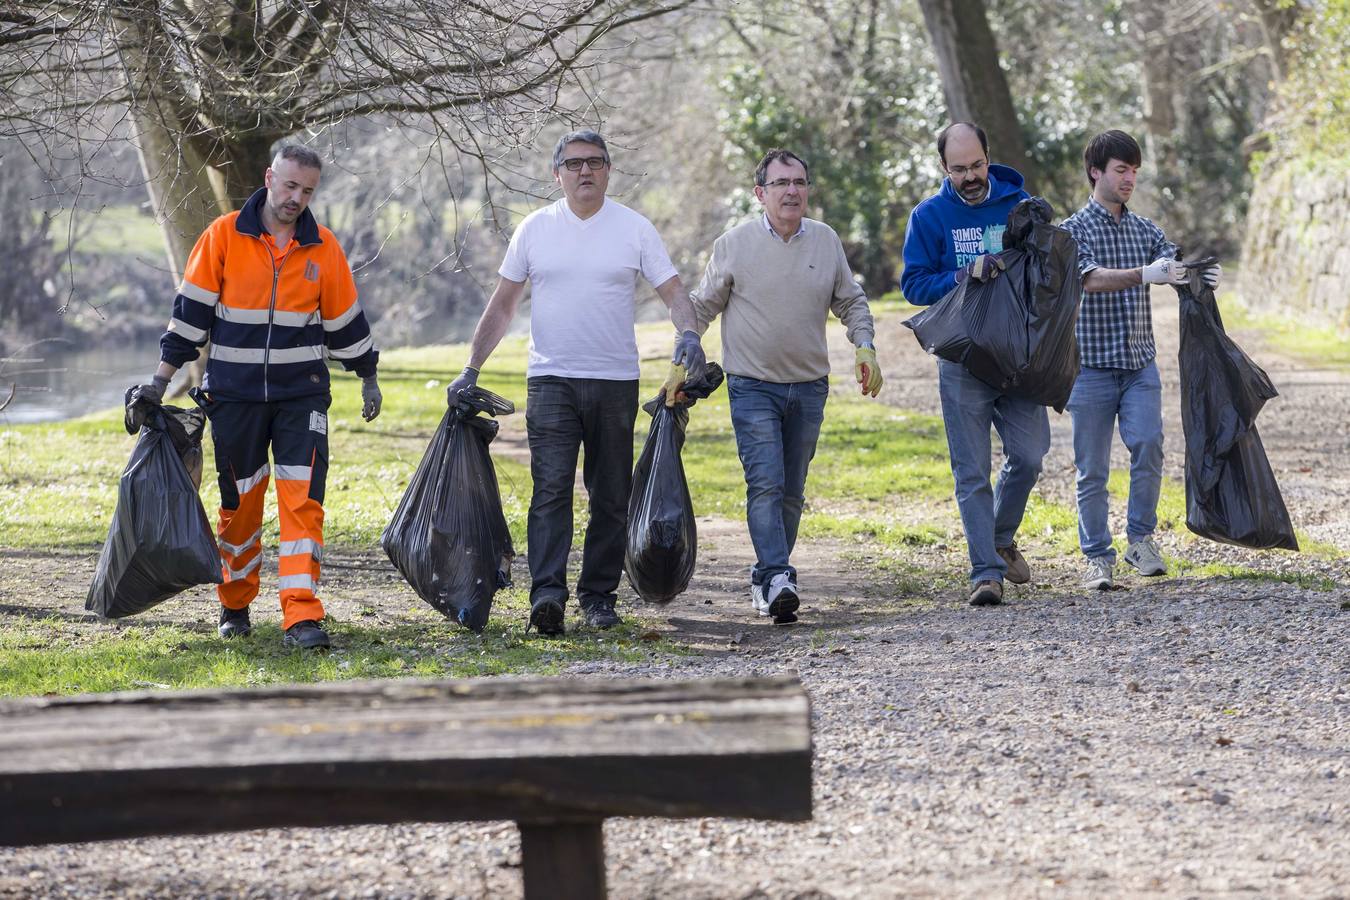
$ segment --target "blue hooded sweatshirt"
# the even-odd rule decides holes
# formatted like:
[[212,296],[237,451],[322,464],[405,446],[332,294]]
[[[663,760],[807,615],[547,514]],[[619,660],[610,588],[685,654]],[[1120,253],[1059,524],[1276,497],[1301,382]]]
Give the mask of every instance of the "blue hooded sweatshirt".
[[1024,178],[1017,171],[1004,165],[992,164],[988,170],[989,194],[981,204],[970,206],[963,200],[949,178],[944,180],[940,192],[917,205],[909,217],[903,252],[904,267],[899,284],[906,300],[913,305],[929,306],[955,288],[957,272],[982,254],[1001,252],[1008,213],[1021,200],[1030,196],[1023,188]]

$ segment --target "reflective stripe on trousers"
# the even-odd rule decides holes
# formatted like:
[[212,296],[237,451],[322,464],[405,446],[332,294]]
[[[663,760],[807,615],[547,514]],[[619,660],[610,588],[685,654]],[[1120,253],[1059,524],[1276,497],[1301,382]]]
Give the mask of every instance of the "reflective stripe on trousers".
[[221,604],[236,610],[247,606],[258,596],[263,555],[261,531],[268,481],[275,478],[280,532],[278,555],[278,586],[285,629],[302,620],[321,620],[325,614],[315,591],[319,579],[323,545],[323,503],[328,454],[326,412],[331,398],[326,394],[272,403],[213,401],[209,409],[221,497],[218,526],[224,582],[217,588]]

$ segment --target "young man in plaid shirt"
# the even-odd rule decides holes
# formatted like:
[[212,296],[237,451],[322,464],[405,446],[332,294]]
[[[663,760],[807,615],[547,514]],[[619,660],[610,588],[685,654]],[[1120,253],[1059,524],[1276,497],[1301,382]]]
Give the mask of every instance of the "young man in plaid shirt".
[[[1166,574],[1166,567],[1153,536],[1162,477],[1163,444],[1161,390],[1151,318],[1149,285],[1180,284],[1186,280],[1186,269],[1175,259],[1178,249],[1157,225],[1127,209],[1142,160],[1139,144],[1129,135],[1116,129],[1095,136],[1086,147],[1083,160],[1093,194],[1086,205],[1062,224],[1077,239],[1084,292],[1076,331],[1082,366],[1067,407],[1072,417],[1080,545],[1088,564],[1082,585],[1092,589],[1110,589],[1116,556],[1109,527],[1107,486],[1113,430],[1118,419],[1121,436],[1130,453],[1130,482],[1127,509],[1127,548],[1123,559],[1146,577]],[[1203,273],[1208,286],[1217,288],[1222,270],[1215,264]]]

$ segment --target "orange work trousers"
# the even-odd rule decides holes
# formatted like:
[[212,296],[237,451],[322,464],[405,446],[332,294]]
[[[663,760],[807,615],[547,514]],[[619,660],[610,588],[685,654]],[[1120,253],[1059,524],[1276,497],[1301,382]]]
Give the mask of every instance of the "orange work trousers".
[[328,457],[327,410],[332,398],[327,393],[277,402],[259,403],[213,399],[206,407],[211,426],[221,499],[217,529],[224,582],[217,587],[220,603],[231,609],[245,609],[258,595],[263,552],[261,531],[268,480],[275,477],[281,542],[278,550],[279,590],[284,630],[304,620],[320,621],[325,613],[316,592],[323,552],[323,505]]

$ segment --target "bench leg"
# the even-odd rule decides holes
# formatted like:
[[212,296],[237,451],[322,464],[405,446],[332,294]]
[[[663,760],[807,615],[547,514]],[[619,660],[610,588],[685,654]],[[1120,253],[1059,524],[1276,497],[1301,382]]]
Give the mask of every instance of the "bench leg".
[[521,834],[523,879],[525,900],[603,900],[606,896],[606,879],[603,840],[602,819],[589,822],[573,822],[545,824],[520,822],[518,826]]

